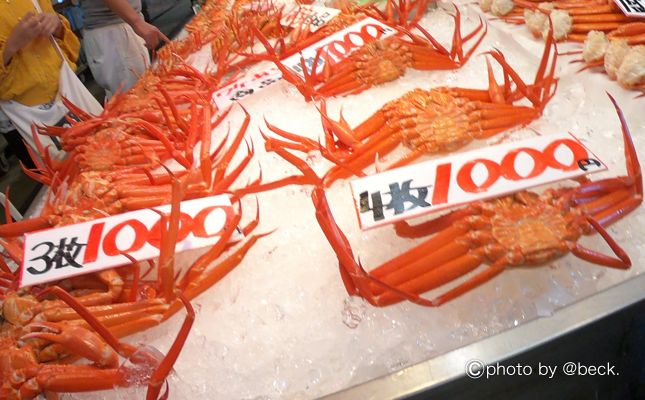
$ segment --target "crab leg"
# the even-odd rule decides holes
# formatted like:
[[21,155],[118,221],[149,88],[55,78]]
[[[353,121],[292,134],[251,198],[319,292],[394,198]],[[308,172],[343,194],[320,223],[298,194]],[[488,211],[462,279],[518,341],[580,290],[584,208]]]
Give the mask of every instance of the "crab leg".
[[346,178],[352,175],[352,171],[361,171],[365,168],[373,163],[377,154],[387,154],[396,148],[400,143],[400,139],[394,135],[389,135],[391,136],[376,144],[370,151],[360,152],[358,154],[354,154],[351,161],[346,166],[342,167],[337,166],[331,169],[326,178],[326,185],[330,185],[337,180]]
[[167,137],[159,128],[152,124],[146,121],[140,120],[137,124],[147,131],[149,134],[160,141],[172,157],[176,159],[184,168],[189,169],[191,168],[191,163],[177,150],[174,147]]
[[601,225],[605,226],[610,224],[616,221],[621,218],[626,214],[630,212],[639,207],[642,202],[642,195],[637,197],[631,197],[614,206],[594,215],[598,220]]
[[[487,26],[480,17],[480,24],[465,36],[461,37],[461,14],[458,7],[453,4],[455,11],[454,19],[455,21],[455,27],[453,33],[453,41],[450,56],[461,66],[465,64],[483,40],[487,33]],[[483,32],[475,40],[475,42],[471,48],[467,50],[464,56],[463,48],[465,44],[476,36],[483,28]]]
[[630,131],[622,111],[613,97],[608,95],[616,110],[620,121],[624,144],[624,151],[626,163],[627,177],[613,178],[602,181],[589,183],[581,186],[572,197],[575,201],[576,194],[590,191],[605,190],[608,194],[582,206],[586,211],[593,214],[593,218],[599,222],[602,226],[606,226],[621,218],[626,214],[639,207],[643,199],[643,193],[642,172]]
[[[61,286],[71,283],[72,288],[93,289],[99,290],[100,292],[78,296],[77,300],[86,306],[110,304],[119,299],[123,290],[123,281],[120,275],[113,269],[107,269],[94,274],[75,277],[68,281],[62,281]],[[50,308],[49,303],[44,308]],[[108,287],[106,291],[103,291],[104,287]]]
[[168,308],[168,304],[160,304],[139,309],[134,311],[130,310],[123,313],[113,314],[109,314],[102,317],[97,317],[97,319],[103,323],[106,327],[110,328],[120,326],[126,324],[126,325],[146,317],[156,317],[157,321],[160,321],[160,317]]
[[26,233],[33,231],[47,228],[51,227],[51,226],[46,217],[42,217],[33,218],[0,225],[0,237],[7,238],[21,236]]
[[76,326],[50,322],[33,322],[26,327],[29,329],[44,329],[48,331],[42,331],[29,333],[22,336],[20,340],[39,339],[59,344],[78,355],[94,362],[101,367],[115,368],[118,364],[118,355],[103,342],[98,335],[84,328]]
[[[468,254],[462,256],[410,281],[396,287],[400,290],[407,293],[422,293],[450,282],[474,270],[484,262],[483,249],[477,249]],[[504,270],[507,259],[503,258],[456,287],[428,301],[434,306],[438,306],[465,293],[486,282],[496,276]],[[386,291],[382,295],[378,296],[376,301],[378,306],[386,306],[394,304],[404,300],[396,293],[390,291]]]
[[[416,269],[412,265],[415,263],[421,263],[427,258],[434,257],[435,253],[443,252],[445,248],[451,248],[450,253],[458,253],[460,249],[464,249],[464,243],[460,243],[453,241],[457,238],[465,234],[470,228],[468,224],[460,224],[451,227],[439,233],[432,238],[416,246],[410,250],[394,258],[371,271],[370,275],[380,279],[385,277],[393,273],[401,273],[408,269],[412,271]],[[415,275],[414,271],[411,275]]]
[[[595,212],[594,217],[586,216],[587,221],[605,240],[618,258],[605,255],[571,242],[567,244],[568,249],[577,256],[588,261],[614,268],[625,269],[631,266],[629,257],[601,226],[611,223],[639,205],[642,200],[642,188],[640,168],[632,141],[621,111],[612,98],[620,118],[624,137],[628,177],[610,179],[608,183],[614,185],[618,183],[633,189],[614,190],[592,202],[585,204],[584,209],[588,212]],[[446,275],[444,263],[468,251],[469,246],[457,247],[465,244],[459,240],[447,245],[434,242],[437,238],[455,229],[456,225],[451,226],[429,240],[436,245],[425,257],[415,254],[417,249],[427,243],[422,244],[371,272],[371,275],[406,292],[420,293],[442,285],[448,281],[463,268],[467,269],[475,263],[466,262],[471,259],[464,258],[455,266],[456,270]],[[387,294],[379,297],[378,304],[386,305],[400,297],[394,294]],[[401,266],[402,262],[396,263],[397,259],[405,260],[408,255],[414,255],[413,262]],[[595,185],[597,191],[606,188],[606,184]],[[490,274],[494,277],[499,269],[491,269]],[[451,296],[440,298],[439,303],[448,300]],[[374,293],[378,294],[383,291],[375,286]]]
[[202,109],[203,114],[200,159],[200,167],[202,174],[202,178],[207,186],[207,188],[211,186],[213,177],[211,171],[210,153],[212,129],[211,124],[211,120],[210,105],[206,104]]
[[[473,111],[469,117],[473,132],[472,136],[477,139],[484,139],[506,130],[514,126],[527,124],[540,115],[539,111],[529,107],[522,107],[510,106],[503,104],[496,109],[491,108]],[[396,135],[392,135],[392,127],[382,129],[361,145],[357,147],[352,155],[352,160],[348,163],[347,167],[354,170],[362,170],[373,162],[377,154],[386,154],[393,150],[401,141]],[[390,169],[408,164],[413,160],[427,153],[436,153],[438,149],[429,144],[413,151],[396,162],[386,168]],[[330,173],[329,182],[351,176],[350,170],[336,168]]]
[[[400,64],[395,69],[386,73],[381,70],[377,76],[363,72],[366,63],[381,62],[366,48],[362,49],[351,55],[338,65],[331,68],[333,72],[331,78],[326,80],[324,84],[318,88],[318,92],[326,97],[349,93],[354,94],[359,93],[374,85],[384,83],[395,79],[402,75],[408,67],[421,70],[446,70],[455,69],[465,64],[481,42],[487,32],[480,18],[480,25],[464,37],[461,36],[461,16],[459,10],[455,7],[455,26],[453,34],[453,43],[450,53],[444,48],[423,28],[416,24],[416,28],[420,30],[425,37],[418,36],[401,27],[401,31],[410,37],[411,42],[400,38],[387,38],[376,43],[385,58],[389,58],[396,64]],[[463,46],[467,42],[476,37],[475,44],[464,54]],[[387,52],[396,52],[391,57],[386,56]],[[401,58],[399,62],[394,62],[395,58]],[[477,36],[482,29],[484,29],[481,35]],[[403,54],[398,53],[401,49]]]
[[[156,371],[152,375],[148,388],[148,398],[157,398],[159,387],[172,368],[187,337],[195,317],[194,309],[182,294],[178,294],[179,299],[187,311],[187,315],[177,336],[170,350],[158,366]],[[90,312],[79,303],[70,295],[58,287],[54,286],[49,288],[45,292],[55,294],[77,311],[105,342],[109,346],[121,355],[127,357],[133,354],[137,349],[130,345],[119,342],[112,332],[104,325]],[[146,356],[139,357],[139,361],[148,362],[152,360],[144,360]],[[69,391],[66,388],[57,391]]]
[[94,116],[82,110],[82,109],[78,107],[68,99],[64,96],[61,96],[62,103],[77,117],[82,120],[89,120],[93,119]]
[[148,385],[148,390],[146,396],[146,400],[157,400],[162,385],[170,373],[184,345],[195,319],[195,311],[190,303],[182,293],[177,294],[187,311],[187,314],[177,335],[166,355],[150,378]]
[[[410,286],[405,286],[406,282],[412,281],[432,271],[440,271],[436,274],[443,274],[443,269],[452,267],[442,267],[445,265],[451,265],[450,262],[456,262],[466,256],[471,249],[466,243],[455,243],[448,244],[437,250],[432,250],[420,257],[385,276],[380,277],[371,272],[369,274],[389,285],[395,286],[402,290],[418,293],[417,291],[412,290]],[[382,294],[384,290],[373,286],[373,290],[376,295]],[[435,287],[431,286],[428,290]],[[475,267],[480,264],[478,262]],[[453,272],[460,270],[456,269]]]
[[[51,330],[53,332],[36,332],[25,335],[22,339],[42,339],[59,343],[63,343],[74,350],[77,354],[94,361],[100,366],[118,366],[118,359],[115,352],[110,349],[108,345],[126,357],[134,353],[137,348],[119,343],[112,333],[89,313],[84,313],[80,304],[74,302],[74,298],[58,288],[50,290],[60,296],[74,308],[79,310],[79,314],[83,314],[88,323],[99,333],[104,342],[95,334],[82,328],[49,323],[39,323],[31,324],[32,327]],[[128,370],[123,368],[113,368],[99,369],[93,366],[79,365],[44,365],[20,370],[20,372],[36,385],[23,384],[22,389],[33,388],[35,397],[40,391],[69,392],[77,392],[110,389],[117,385],[128,386],[130,379]],[[159,390],[175,362],[187,337],[195,317],[195,313],[190,304],[180,294],[180,298],[187,310],[187,316],[176,338],[167,354],[154,371],[148,383],[147,399],[158,399]],[[143,355],[134,362],[153,362],[153,357]]]
[[395,288],[390,287],[374,278],[370,277],[354,259],[349,243],[344,235],[333,219],[320,179],[305,162],[279,147],[270,148],[300,170],[305,178],[316,184],[311,196],[316,209],[316,217],[318,222],[339,260],[339,267],[342,279],[349,294],[354,295],[360,295],[372,304],[375,304],[369,284],[373,282],[398,294],[403,298],[424,305],[430,305],[428,301],[421,299],[416,295],[404,293]]
[[195,261],[190,267],[178,285],[181,290],[185,290],[189,284],[194,284],[204,272],[208,266],[218,258],[225,249],[232,235],[235,231],[241,219],[241,213],[237,213],[232,220],[227,222],[221,235],[217,243]]
[[[472,230],[482,228],[488,225],[483,219],[475,218],[456,224],[462,229],[448,228],[427,241],[394,259],[389,261],[369,273],[389,285],[397,286],[416,279],[442,267],[446,263],[452,262],[471,253],[472,245],[485,243],[492,240],[488,235],[481,232],[468,232]],[[409,290],[404,287],[400,287],[404,292]],[[374,288],[375,293],[380,293],[378,289]],[[417,252],[422,248],[426,252]],[[435,287],[429,287],[425,291]]]
[[250,116],[246,109],[242,108],[245,114],[245,117],[236,137],[234,139],[228,150],[218,162],[215,171],[215,176],[214,180],[215,184],[214,189],[215,191],[218,186],[219,182],[223,179],[229,164],[236,152],[243,139],[250,122]]
[[[195,281],[191,282],[183,293],[188,299],[193,299],[211,287],[223,278],[236,267],[240,264],[251,247],[261,238],[268,234],[253,235],[237,250],[223,261],[207,272],[202,274],[201,278]],[[178,311],[180,305],[176,300],[164,315],[164,321]]]
[[238,178],[248,165],[252,159],[255,154],[253,144],[252,142],[250,146],[247,141],[247,154],[233,170],[229,174],[219,181],[211,191],[213,193],[215,193],[227,191]]
[[[159,273],[162,291],[165,299],[169,302],[173,297],[175,258],[175,248],[179,231],[180,215],[180,204],[185,191],[185,182],[180,182],[174,175],[171,179],[172,183],[172,188],[171,209],[169,219],[163,213],[153,210],[159,214],[161,218],[161,246],[159,256]],[[168,174],[172,175],[172,171],[168,170]]]
[[471,206],[456,210],[436,218],[413,226],[406,221],[402,221],[395,224],[395,231],[399,237],[410,238],[417,238],[431,235],[439,232],[451,227],[459,221],[470,216],[475,215],[480,213],[480,208],[475,205],[471,205]]
[[163,313],[160,314],[148,315],[135,319],[130,320],[126,323],[121,324],[114,326],[110,326],[109,330],[115,337],[120,338],[132,335],[133,334],[144,331],[152,327],[159,325],[162,320]]
[[[623,24],[618,28],[612,31],[607,34],[608,38],[612,39],[616,38],[619,39],[623,39],[627,41],[629,45],[634,45],[645,44],[645,22],[632,22],[634,23]],[[583,37],[583,40],[587,37]]]
[[476,275],[456,287],[437,297],[431,300],[432,306],[439,306],[485,283],[500,274],[505,269],[506,261],[505,259],[501,259]]
[[[128,185],[120,187],[116,189],[120,198],[134,198],[145,197],[160,196],[169,199],[172,193],[172,184],[163,184],[165,185],[151,186],[144,186]],[[192,194],[193,193],[198,194],[207,192],[207,188],[205,182],[200,182],[193,184],[187,185],[187,192]]]
[[[311,88],[313,87],[313,81],[306,73],[304,81],[292,71],[281,63],[274,49],[268,41],[267,39],[257,27],[252,27],[252,32],[258,39],[265,49],[271,60],[281,72],[283,79],[294,85],[303,96],[308,100],[314,98],[314,92]],[[307,71],[306,66],[303,71]],[[304,59],[302,63],[304,67]]]
[[26,384],[22,385],[20,390],[22,395],[26,398],[36,398],[42,391],[57,392],[82,392],[100,390],[108,390],[113,389],[115,385],[125,383],[126,377],[117,369],[101,369],[88,365],[40,365],[42,366],[23,369],[18,371],[26,377],[30,377]]
[[[153,174],[146,170],[145,168],[143,173],[128,173],[114,178],[113,182],[121,186],[129,185],[136,186],[140,186],[150,184],[157,185],[171,184],[171,179],[170,175],[166,173]],[[173,173],[177,178],[187,176],[187,181],[189,184],[193,184],[201,182],[201,178],[200,175],[191,170],[184,170],[180,171],[173,171]]]
[[582,259],[598,264],[619,269],[628,269],[631,265],[631,261],[629,257],[625,252],[611,237],[607,231],[603,228],[601,224],[591,217],[587,216],[586,219],[592,226],[603,238],[618,258],[611,257],[586,248],[578,244],[573,245],[571,248],[572,253]]
[[[498,246],[483,247],[469,251],[467,244],[465,249],[453,250],[450,244],[446,249],[448,263],[443,259],[435,260],[441,257],[444,253],[435,252],[429,263],[420,276],[418,271],[410,277],[396,277],[400,280],[392,281],[391,276],[381,281],[407,293],[423,293],[443,285],[475,269],[487,258],[497,259],[492,265],[460,285],[430,301],[434,306],[438,306],[488,281],[500,273],[509,265],[515,264],[524,257],[520,254],[505,255],[506,251]],[[628,256],[600,225],[592,217],[587,217],[588,221],[594,228],[606,241],[618,258],[611,257],[583,247],[572,242],[565,245],[577,256],[588,261],[614,268],[627,269],[632,265]],[[377,302],[378,306],[386,306],[404,300],[396,293],[386,290],[382,295],[378,295],[378,288],[376,288]],[[456,258],[460,251],[466,253]]]
[[[149,299],[136,302],[94,306],[85,306],[81,301],[75,300],[82,305],[93,315],[98,318],[110,319],[114,315],[124,315],[130,313],[135,313],[144,310],[152,313],[152,311],[163,305],[163,301],[159,299]],[[51,322],[56,322],[76,320],[79,318],[79,314],[73,309],[67,306],[61,306],[65,302],[59,301],[45,301],[43,307],[42,315],[45,320]]]
[[[388,300],[394,303],[405,299],[420,305],[432,307],[438,305],[435,300],[424,299],[415,294],[387,284],[381,280],[368,275],[355,261],[348,241],[333,219],[322,188],[317,185],[312,194],[312,199],[316,207],[316,216],[320,226],[339,259],[339,265],[342,278],[349,295],[359,295],[364,298],[371,304],[377,306],[383,306]],[[475,268],[482,262],[478,259],[461,260],[461,270],[471,270]],[[370,288],[375,285],[385,290],[383,296],[376,296]],[[392,296],[391,300],[386,296]],[[477,265],[472,265],[476,261]],[[451,272],[456,272],[454,268]]]

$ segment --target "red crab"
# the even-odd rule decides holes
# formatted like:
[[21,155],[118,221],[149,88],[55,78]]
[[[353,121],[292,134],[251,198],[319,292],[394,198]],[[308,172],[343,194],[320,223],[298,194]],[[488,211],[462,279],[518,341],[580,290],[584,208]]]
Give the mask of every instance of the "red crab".
[[[312,196],[318,222],[339,259],[341,276],[349,294],[361,296],[374,306],[385,306],[406,300],[425,306],[438,306],[463,294],[488,281],[508,268],[522,266],[538,266],[554,260],[570,252],[582,259],[612,268],[627,269],[632,265],[629,257],[609,235],[604,228],[638,207],[642,201],[642,181],[641,170],[625,119],[614,99],[610,97],[621,119],[627,169],[627,175],[593,182],[586,180],[579,186],[548,190],[541,194],[525,191],[497,199],[475,203],[428,222],[415,226],[405,223],[397,226],[397,234],[409,237],[433,236],[406,252],[367,272],[355,259],[348,241],[334,220],[328,205],[322,183],[306,163],[286,151],[282,141],[267,137],[267,147],[285,158],[303,172],[303,181],[316,184]],[[579,237],[598,232],[616,255],[612,257],[577,244]],[[421,294],[444,285],[476,269],[483,264],[489,265],[463,282],[431,299],[421,298]]]

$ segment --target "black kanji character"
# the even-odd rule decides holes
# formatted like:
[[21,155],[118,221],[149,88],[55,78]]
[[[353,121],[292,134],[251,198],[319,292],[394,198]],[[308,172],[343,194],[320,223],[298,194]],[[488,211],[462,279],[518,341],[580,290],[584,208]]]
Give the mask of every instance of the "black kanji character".
[[[394,209],[395,215],[400,214],[407,210],[405,208],[405,203],[412,203],[408,210],[418,207],[427,207],[432,205],[424,200],[428,194],[428,186],[424,186],[415,188],[411,187],[412,180],[406,180],[401,187],[398,183],[391,183],[389,186],[391,191],[385,194],[391,194],[391,200],[386,207],[388,209]],[[412,195],[411,190],[416,190],[418,195],[416,196]]]
[[41,260],[45,263],[44,269],[40,270],[31,266],[26,269],[29,273],[36,275],[42,274],[47,272],[53,267],[57,269],[69,266],[76,268],[82,268],[83,266],[76,261],[83,247],[88,244],[77,243],[77,236],[71,239],[70,244],[67,244],[67,238],[62,238],[57,246],[52,242],[42,242],[34,246],[31,250],[34,251],[39,248],[46,247],[47,249],[42,255],[29,260],[30,262],[34,261]]
[[[381,191],[371,193],[371,195],[366,191],[359,194],[359,206],[361,213],[372,211],[374,221],[379,221],[384,219],[384,209],[390,209],[394,210],[394,216],[417,207],[428,207],[432,205],[425,200],[429,192],[428,188],[432,186],[411,187],[412,180],[406,180],[401,186],[398,182],[389,184],[390,191],[385,193],[390,195],[391,199],[389,203],[385,205],[383,203]],[[406,209],[406,203],[412,204]],[[411,191],[416,191],[416,197]],[[372,204],[370,208],[370,199]]]

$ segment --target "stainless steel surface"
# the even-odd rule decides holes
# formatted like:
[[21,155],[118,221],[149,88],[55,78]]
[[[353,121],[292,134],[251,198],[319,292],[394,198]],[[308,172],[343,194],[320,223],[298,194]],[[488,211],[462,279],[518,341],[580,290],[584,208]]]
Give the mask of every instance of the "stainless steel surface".
[[470,360],[477,359],[487,365],[504,360],[566,334],[645,299],[645,275],[641,275],[561,309],[557,311],[551,316],[537,319],[501,333],[396,372],[327,396],[323,399],[387,399],[403,397],[424,391],[464,376],[466,363]]

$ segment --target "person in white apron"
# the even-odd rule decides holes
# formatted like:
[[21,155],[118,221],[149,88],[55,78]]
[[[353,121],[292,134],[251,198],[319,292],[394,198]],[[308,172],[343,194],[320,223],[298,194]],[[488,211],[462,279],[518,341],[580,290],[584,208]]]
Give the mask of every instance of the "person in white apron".
[[[68,110],[62,103],[60,96],[64,96],[86,112],[96,115],[102,113],[102,108],[76,76],[72,69],[80,48],[80,44],[65,18],[55,13],[49,0],[0,0],[0,51],[2,58],[0,62],[0,108],[9,118],[27,144],[37,150],[32,133],[32,124],[43,125],[55,125],[64,120]],[[46,136],[39,135],[40,142],[48,148],[51,156],[60,157],[64,156],[57,143]]]
[[117,90],[126,91],[132,87],[150,64],[150,60],[147,48],[154,50],[160,42],[169,40],[158,28],[146,22],[141,14],[141,0],[79,0],[84,13],[83,46],[91,72],[98,84],[105,89],[107,99],[115,94]]

